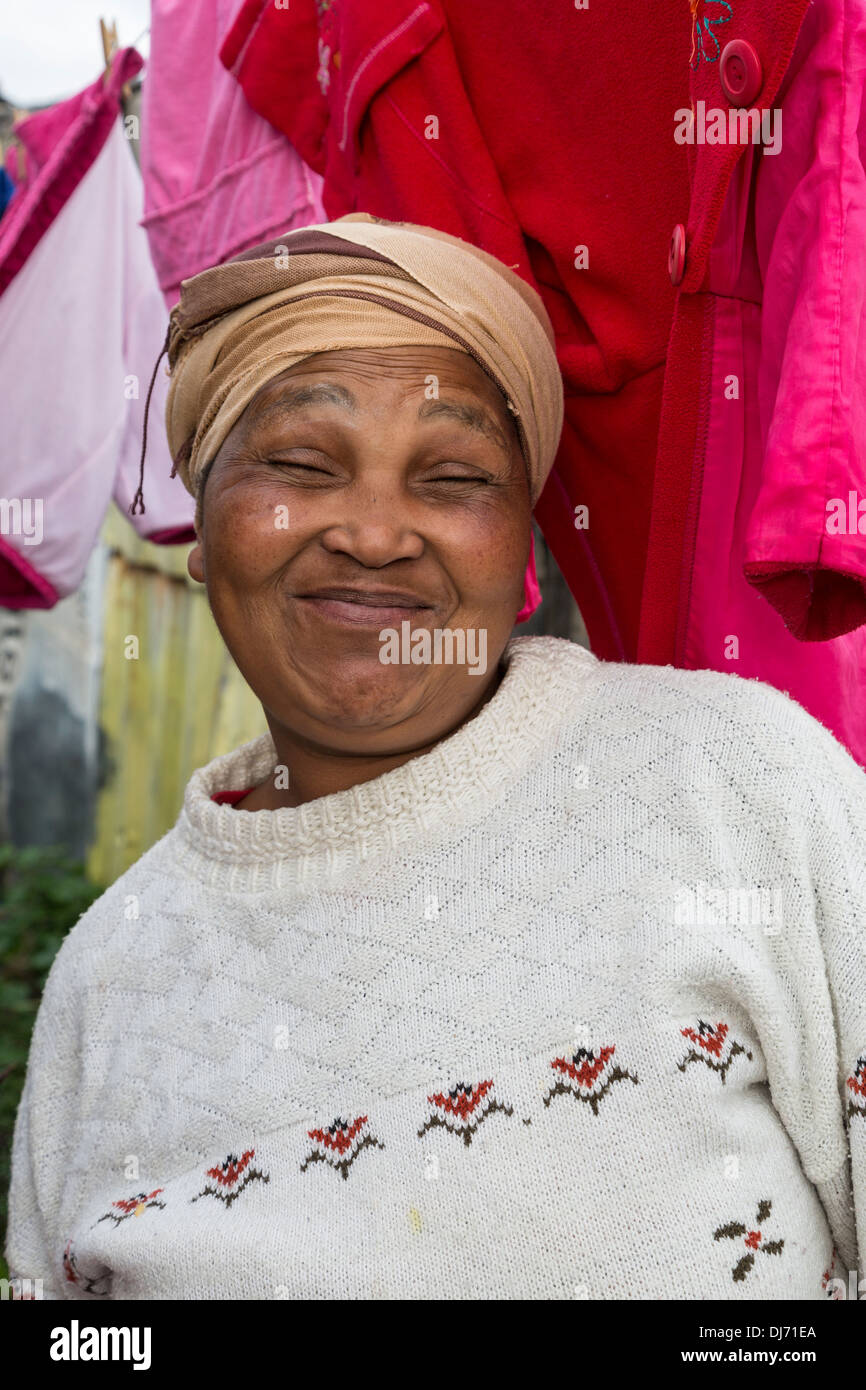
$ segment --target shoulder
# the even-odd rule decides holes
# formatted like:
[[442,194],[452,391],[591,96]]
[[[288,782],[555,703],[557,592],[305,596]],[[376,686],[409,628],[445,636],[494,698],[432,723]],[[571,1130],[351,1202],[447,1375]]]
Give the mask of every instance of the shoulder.
[[786,692],[758,678],[744,677],[733,671],[689,670],[668,666],[599,662],[601,691],[608,702],[630,709],[638,707],[661,728],[671,726],[690,738],[708,728],[729,733],[733,740],[761,734],[761,744],[770,756],[796,755],[813,742],[834,744],[842,753],[846,753],[831,732]]
[[155,912],[163,910],[166,903],[176,903],[180,886],[175,868],[174,842],[176,831],[170,830],[91,904],[66,935],[52,964],[43,994],[43,1004],[58,1005],[66,996],[99,986],[100,979],[119,956],[133,961],[141,949]]
[[866,772],[832,731],[787,693],[757,678],[741,677],[735,673],[602,663],[605,669],[600,708],[616,709],[645,725],[649,747],[666,748],[677,786],[721,788],[725,806],[734,793],[736,805],[754,815],[823,828],[831,838],[866,841]]
[[752,784],[768,793],[791,793],[832,815],[833,791],[841,788],[847,812],[866,817],[866,772],[829,729],[786,692],[762,680],[730,672],[604,661],[565,639],[543,638],[546,661],[556,669],[562,682],[580,683],[568,722],[572,738],[584,745],[588,739],[603,744],[613,758],[630,764],[651,760],[684,785],[695,781]]
[[744,677],[733,671],[689,670],[667,665],[654,665],[603,660],[579,644],[564,638],[542,636],[513,639],[508,650],[524,657],[524,665],[530,666],[536,680],[546,671],[564,684],[581,677],[584,688],[584,708],[587,694],[596,699],[610,711],[621,709],[629,714],[639,710],[659,720],[666,720],[685,729],[701,724],[702,716],[718,724],[727,722],[743,727],[772,715],[775,723],[784,726],[792,738],[824,727],[788,694],[757,678]]
[[107,971],[107,962],[134,964],[136,958],[159,949],[158,932],[171,932],[189,911],[196,912],[198,892],[189,871],[185,847],[189,837],[187,823],[193,804],[205,813],[215,811],[224,823],[231,825],[235,813],[210,803],[214,793],[227,789],[244,789],[256,784],[273,765],[273,745],[268,734],[258,736],[229,753],[218,756],[192,774],[184,794],[184,802],[176,824],[95,900],[66,936],[48,978],[83,973],[89,977]]

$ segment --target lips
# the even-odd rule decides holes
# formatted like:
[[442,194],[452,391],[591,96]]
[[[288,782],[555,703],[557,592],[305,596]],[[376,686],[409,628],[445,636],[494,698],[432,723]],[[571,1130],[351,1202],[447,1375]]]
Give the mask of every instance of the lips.
[[296,596],[299,602],[312,609],[322,618],[345,625],[362,626],[387,626],[433,612],[432,606],[426,603],[418,596],[407,591],[358,589],[346,587],[324,589]]
[[328,587],[298,596],[306,598],[329,599],[352,602],[372,607],[398,607],[415,608],[428,606],[420,596],[408,591],[353,588],[347,587]]

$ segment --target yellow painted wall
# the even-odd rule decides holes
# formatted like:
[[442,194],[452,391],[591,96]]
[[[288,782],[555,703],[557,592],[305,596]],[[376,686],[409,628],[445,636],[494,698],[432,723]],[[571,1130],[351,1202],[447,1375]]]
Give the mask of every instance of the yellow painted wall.
[[[260,706],[228,654],[211,616],[203,588],[186,575],[187,546],[159,547],[139,539],[115,508],[110,509],[102,536],[110,550],[104,602],[103,663],[99,719],[107,745],[108,775],[97,801],[95,836],[87,858],[87,871],[95,881],[109,885],[174,824],[181,806],[184,788],[192,772],[218,755],[229,751],[267,729]],[[127,658],[129,636],[138,637],[138,659]]]

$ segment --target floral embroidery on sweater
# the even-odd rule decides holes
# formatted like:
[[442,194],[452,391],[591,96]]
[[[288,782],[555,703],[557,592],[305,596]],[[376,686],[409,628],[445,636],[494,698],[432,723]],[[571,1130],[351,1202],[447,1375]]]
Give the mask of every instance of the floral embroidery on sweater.
[[729,1025],[722,1022],[717,1023],[715,1027],[699,1019],[697,1031],[691,1027],[681,1028],[681,1034],[693,1043],[683,1060],[677,1064],[680,1071],[685,1072],[687,1066],[693,1062],[700,1062],[719,1074],[723,1085],[725,1084],[726,1074],[736,1056],[745,1055],[750,1062],[754,1055],[738,1042],[728,1039]]
[[194,1202],[205,1196],[212,1196],[223,1202],[227,1209],[253,1180],[269,1183],[269,1174],[263,1173],[260,1169],[249,1167],[255,1155],[255,1149],[243,1152],[240,1158],[229,1153],[224,1163],[206,1170],[206,1177],[213,1180],[216,1186],[211,1183],[206,1183],[202,1191],[189,1200]]
[[369,1117],[363,1115],[349,1122],[337,1117],[327,1129],[321,1128],[308,1131],[308,1137],[314,1140],[314,1147],[301,1164],[302,1173],[314,1162],[324,1162],[340,1173],[345,1181],[348,1177],[348,1171],[355,1159],[362,1150],[370,1146],[375,1146],[382,1149],[386,1146],[365,1129]]
[[116,1208],[120,1215],[114,1211],[110,1211],[101,1216],[94,1225],[107,1219],[111,1219],[115,1224],[119,1224],[130,1217],[139,1217],[148,1208],[164,1209],[166,1204],[155,1199],[164,1191],[161,1187],[147,1194],[142,1192],[132,1197],[112,1202],[112,1207]]
[[847,1110],[847,1117],[858,1115],[866,1121],[866,1055],[861,1055],[857,1060],[853,1074],[846,1079],[846,1087],[851,1093]]
[[500,1103],[496,1098],[488,1098],[494,1086],[493,1080],[485,1080],[474,1085],[458,1082],[454,1088],[446,1093],[437,1092],[426,1098],[433,1109],[417,1134],[420,1139],[433,1127],[440,1126],[462,1139],[466,1147],[470,1145],[474,1135],[487,1117],[497,1111],[509,1116],[513,1116],[513,1108],[509,1105]]
[[594,1115],[598,1115],[599,1104],[615,1082],[628,1079],[637,1086],[638,1078],[627,1070],[611,1065],[615,1052],[615,1046],[611,1045],[599,1048],[597,1052],[579,1047],[570,1060],[557,1056],[550,1064],[551,1068],[561,1073],[561,1077],[542,1099],[547,1108],[556,1095],[568,1093],[577,1099],[588,1103]]
[[[829,1267],[825,1270],[822,1276],[822,1287],[825,1291],[829,1299],[838,1301],[844,1298],[844,1293],[839,1287],[839,1281],[835,1274],[835,1270],[838,1256],[838,1252],[834,1246]],[[834,1285],[832,1289],[829,1286],[832,1278]]]
[[[692,19],[690,66],[693,70],[698,67],[702,59],[710,63],[716,62],[720,54],[720,44],[714,32],[714,26],[729,22],[732,15],[732,7],[728,0],[689,0]],[[706,13],[711,6],[714,13]]]
[[110,1276],[108,1270],[96,1277],[88,1278],[78,1268],[72,1240],[68,1240],[62,1259],[65,1277],[67,1282],[77,1285],[84,1292],[99,1297],[109,1297],[110,1290],[107,1286]]
[[718,1228],[713,1235],[713,1240],[744,1238],[743,1242],[747,1249],[747,1253],[741,1257],[732,1270],[733,1282],[742,1282],[754,1265],[756,1252],[771,1255],[780,1254],[785,1244],[783,1239],[766,1242],[760,1227],[771,1216],[772,1204],[769,1200],[761,1200],[758,1205],[755,1221],[755,1229],[751,1229],[739,1221],[734,1221]]

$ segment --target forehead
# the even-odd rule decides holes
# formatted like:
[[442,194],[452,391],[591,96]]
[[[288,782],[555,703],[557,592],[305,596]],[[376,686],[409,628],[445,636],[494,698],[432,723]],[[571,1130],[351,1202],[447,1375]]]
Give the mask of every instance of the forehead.
[[318,353],[287,369],[266,383],[253,398],[245,412],[250,423],[270,415],[269,407],[299,387],[315,383],[321,388],[324,383],[344,384],[344,390],[310,392],[309,403],[347,405],[353,397],[357,407],[372,399],[411,400],[419,391],[432,400],[441,392],[474,398],[502,422],[513,423],[502,392],[467,352],[436,346],[400,346],[391,348],[341,349]]

